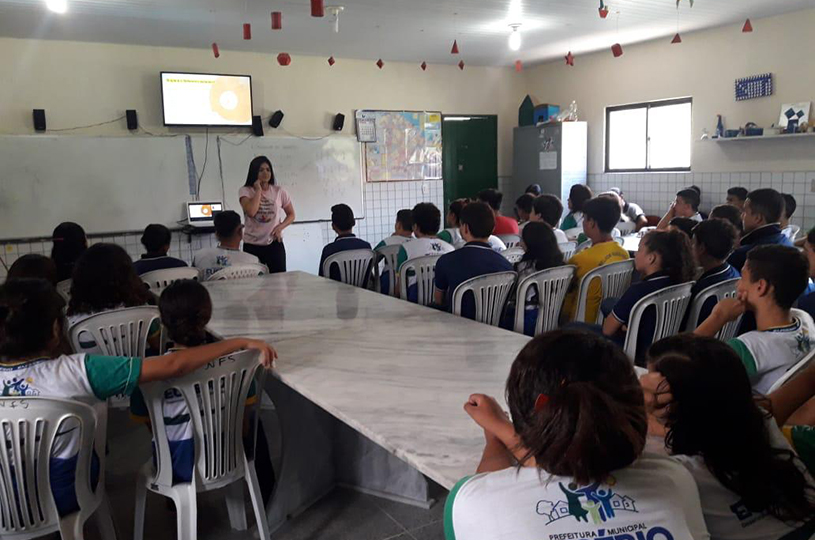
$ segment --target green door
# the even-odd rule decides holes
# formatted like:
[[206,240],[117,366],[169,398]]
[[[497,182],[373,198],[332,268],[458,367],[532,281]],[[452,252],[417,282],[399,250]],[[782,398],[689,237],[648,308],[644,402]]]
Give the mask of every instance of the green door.
[[448,207],[451,201],[463,197],[475,197],[479,191],[489,188],[497,188],[497,115],[450,115],[443,117],[442,131],[443,149],[443,178],[445,207]]

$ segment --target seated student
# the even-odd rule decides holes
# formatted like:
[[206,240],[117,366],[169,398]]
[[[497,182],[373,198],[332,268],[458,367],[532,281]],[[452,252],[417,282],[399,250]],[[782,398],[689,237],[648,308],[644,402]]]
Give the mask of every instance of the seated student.
[[[599,197],[586,202],[582,207],[583,215],[581,219],[583,229],[586,235],[592,242],[591,247],[587,248],[571,257],[567,264],[576,266],[576,274],[564,301],[563,318],[566,322],[574,320],[576,315],[580,281],[588,272],[599,266],[630,259],[628,252],[612,238],[611,233],[615,226],[619,222],[620,206],[612,199]],[[595,279],[589,286],[586,309],[586,318],[580,322],[594,323],[597,318],[601,295],[601,285],[599,279]]]
[[55,264],[57,269],[57,281],[63,281],[71,278],[75,264],[88,247],[87,239],[83,228],[78,224],[71,222],[63,222],[55,228],[52,234],[52,240],[53,244],[51,253],[51,257]]
[[[701,267],[703,272],[691,289],[691,306],[696,295],[709,287],[725,281],[740,277],[739,273],[726,262],[727,257],[732,250],[737,238],[737,231],[730,223],[724,220],[713,218],[697,224],[691,233],[693,254],[697,265]],[[716,301],[713,297],[705,303],[700,312],[698,322],[703,322],[710,314]]]
[[[688,186],[688,189],[694,190],[698,194],[701,205],[702,196],[702,193],[701,188],[695,185],[690,185],[692,186]],[[707,219],[707,215],[701,211],[699,212],[701,220],[703,220]]]
[[187,267],[187,263],[180,259],[168,256],[168,252],[171,244],[172,237],[171,232],[166,226],[159,224],[150,224],[145,229],[141,238],[141,242],[147,251],[139,260],[133,263],[136,272],[140,275],[157,270],[172,268]]
[[772,405],[772,414],[777,424],[782,430],[783,435],[796,451],[808,468],[810,475],[815,475],[815,364],[811,363],[793,378],[771,393],[768,397]]
[[[355,223],[355,219],[353,211],[347,204],[338,204],[331,207],[332,217],[332,230],[338,235],[334,242],[328,244],[323,249],[319,265],[319,276],[324,276],[323,264],[326,258],[337,253],[344,251],[362,249],[372,249],[368,242],[358,238],[352,233]],[[336,265],[332,265],[328,277],[336,281],[340,281],[340,272]]]
[[609,191],[614,193],[619,196],[623,204],[621,219],[621,221],[627,221],[635,224],[635,230],[638,231],[647,225],[647,219],[645,213],[639,205],[630,202],[626,200],[623,193],[619,187],[612,187]]
[[231,266],[245,264],[261,264],[257,256],[239,249],[243,238],[243,228],[240,215],[233,211],[225,211],[215,214],[214,221],[215,232],[218,242],[217,247],[205,248],[196,252],[193,257],[192,266],[198,269],[201,280],[207,280],[218,271]]
[[[464,207],[461,212],[461,235],[467,242],[462,248],[444,255],[437,261],[435,269],[435,282],[434,303],[452,310],[452,295],[458,285],[469,279],[483,275],[513,270],[512,264],[502,255],[491,248],[488,239],[495,225],[495,217],[491,208],[483,202],[473,202]],[[469,318],[474,318],[475,314],[474,302],[470,295],[466,295],[462,303],[462,315]]]
[[717,303],[710,315],[694,332],[698,335],[714,337],[723,326],[748,310],[755,314],[756,330],[745,333],[729,341],[742,360],[754,389],[761,393],[766,393],[775,381],[811,350],[813,337],[807,323],[791,314],[790,309],[807,285],[809,271],[807,259],[797,249],[785,246],[767,245],[756,247],[748,253],[737,288],[738,298],[724,299]]
[[740,238],[743,231],[742,211],[738,208],[732,205],[726,204],[715,206],[711,211],[709,217],[711,219],[722,219],[731,223],[736,229]]
[[[404,263],[412,259],[432,255],[442,255],[456,250],[453,246],[437,237],[441,222],[441,212],[433,203],[419,203],[412,210],[414,239],[402,244],[397,257],[397,264],[398,274],[401,274],[401,268]],[[416,276],[408,276],[408,301],[417,302]]]
[[744,206],[743,217],[744,235],[741,239],[739,247],[730,255],[728,262],[735,268],[740,271],[745,262],[748,253],[756,246],[767,244],[777,244],[785,246],[792,246],[790,240],[783,233],[779,224],[784,208],[783,198],[779,192],[770,188],[762,188],[750,192]]
[[[651,231],[643,237],[635,258],[635,268],[640,273],[641,281],[632,284],[614,304],[609,316],[605,318],[602,328],[602,333],[621,345],[624,341],[633,308],[638,301],[647,295],[671,286],[691,281],[695,273],[695,267],[689,239],[684,233],[673,231]],[[637,353],[636,364],[641,365],[646,352],[653,340],[656,323],[656,316],[653,309],[648,309],[642,317],[637,338]]]
[[683,233],[690,238],[692,236],[692,232],[695,226],[699,224],[699,222],[690,218],[678,217],[672,219],[669,223],[668,231],[678,231]]
[[692,219],[695,221],[702,221],[703,219],[698,210],[700,202],[700,196],[698,191],[690,188],[686,188],[677,192],[675,200],[669,209],[660,221],[657,227],[658,230],[667,230],[669,225],[670,221],[676,217],[683,217]]
[[[375,246],[375,250],[385,246],[400,245],[412,239],[413,239],[413,215],[411,209],[402,209],[397,212],[393,233],[381,241]],[[380,291],[384,294],[390,294],[390,283],[387,268],[388,264],[386,259],[382,259],[379,264],[380,276]]]
[[[466,242],[462,237],[460,231],[460,216],[463,208],[470,203],[469,199],[464,198],[451,201],[446,219],[448,227],[438,234],[438,238],[452,245],[455,249],[459,249],[464,246]],[[495,235],[491,234],[488,241],[492,249],[498,252],[504,251],[507,247],[502,240]]]
[[518,225],[519,231],[522,231],[524,226],[530,221],[530,216],[532,212],[533,203],[536,198],[530,194],[524,194],[517,199],[515,205],[515,210],[519,223]]
[[[532,274],[544,270],[564,265],[563,253],[560,249],[553,229],[547,223],[531,222],[523,229],[521,245],[525,252],[521,260],[515,266],[515,270],[518,274],[518,282]],[[538,313],[538,303],[537,298],[539,293],[534,287],[529,290],[526,299],[515,299],[515,301],[525,301],[525,319],[524,334],[533,336]],[[512,313],[514,319],[514,311],[507,310]]]
[[799,297],[797,303],[797,307],[805,311],[815,319],[815,228],[810,230],[805,238],[804,247],[804,252],[807,258],[809,265],[809,280],[807,286],[804,291]]
[[793,231],[790,225],[790,220],[797,208],[797,203],[795,198],[790,194],[786,193],[782,193],[785,205],[779,224],[784,234],[792,241]]
[[[222,356],[244,349],[260,350],[260,363],[269,368],[276,355],[275,351],[263,341],[237,338],[173,353],[159,358],[109,357],[86,354],[59,355],[58,349],[63,331],[62,299],[53,287],[43,280],[20,279],[0,286],[0,335],[0,370],[5,381],[25,381],[25,384],[5,384],[4,395],[8,397],[34,396],[77,400],[90,405],[99,411],[106,409],[106,399],[120,394],[131,395],[139,384],[183,376]],[[65,425],[59,434],[50,461],[50,482],[59,515],[66,516],[79,510],[74,485],[79,440],[76,426]],[[94,455],[91,464],[92,485],[98,478],[99,459]]]
[[478,200],[489,205],[493,211],[495,218],[495,228],[493,234],[498,235],[512,234],[517,235],[519,234],[518,224],[516,220],[501,215],[500,209],[503,198],[503,193],[491,188],[483,190],[478,193]]
[[558,243],[563,243],[568,242],[567,237],[563,230],[558,228],[562,215],[563,207],[561,202],[555,195],[545,194],[536,198],[533,203],[532,211],[530,215],[530,221],[537,222],[542,222],[550,226],[553,230],[556,239]]
[[726,204],[733,206],[739,209],[739,210],[743,210],[744,204],[747,198],[748,192],[747,188],[741,187],[732,187],[727,190]]
[[625,540],[636,538],[656,540],[708,540],[696,485],[690,473],[668,456],[643,452],[647,431],[643,396],[630,361],[621,350],[596,335],[569,331],[552,331],[536,337],[527,343],[512,364],[505,391],[511,418],[507,417],[495,399],[482,394],[472,394],[463,408],[484,431],[486,443],[476,474],[458,481],[446,499],[445,530],[447,540],[619,538]]
[[810,538],[815,532],[815,487],[770,415],[757,404],[747,375],[734,351],[720,340],[682,334],[656,342],[649,351],[649,369],[664,376],[665,383],[660,390],[671,394],[662,419],[666,428],[665,447],[672,457],[686,468],[696,481],[706,524],[711,538],[724,540],[753,539]]
[[572,229],[578,229],[582,226],[583,214],[583,205],[593,197],[593,193],[588,186],[581,184],[575,184],[570,189],[569,197],[567,201],[569,212],[560,225],[560,229],[564,231],[568,231]]
[[538,184],[531,184],[526,188],[525,193],[533,195],[535,197],[540,196],[542,193],[542,189],[540,185]]
[[8,270],[6,281],[10,281],[14,279],[23,279],[27,278],[34,279],[43,279],[54,285],[58,282],[57,277],[57,269],[52,259],[38,254],[26,254],[17,259]]

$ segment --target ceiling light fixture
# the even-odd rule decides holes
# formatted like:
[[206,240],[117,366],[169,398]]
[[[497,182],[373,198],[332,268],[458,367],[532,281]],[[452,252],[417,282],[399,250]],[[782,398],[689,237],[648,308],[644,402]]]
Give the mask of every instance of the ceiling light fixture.
[[335,33],[339,33],[339,14],[344,11],[345,7],[340,5],[334,5],[330,6],[326,6],[325,9],[331,16],[331,20],[333,27]]
[[508,44],[509,48],[514,51],[520,50],[521,46],[521,35],[519,31],[521,24],[519,23],[514,23],[509,25],[512,31],[509,37]]
[[50,11],[57,13],[62,14],[66,13],[68,8],[68,4],[67,0],[45,0],[46,5]]

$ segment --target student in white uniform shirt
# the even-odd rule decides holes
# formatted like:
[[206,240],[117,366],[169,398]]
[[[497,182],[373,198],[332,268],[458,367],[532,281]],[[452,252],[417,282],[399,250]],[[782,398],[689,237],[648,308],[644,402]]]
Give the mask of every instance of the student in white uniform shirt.
[[669,209],[657,225],[657,230],[667,230],[672,219],[676,217],[683,217],[692,219],[699,222],[704,220],[698,210],[701,202],[700,194],[697,190],[690,188],[685,188],[676,193],[676,197]]
[[665,430],[665,449],[694,476],[697,484],[707,527],[713,540],[803,539],[815,536],[815,488],[803,464],[793,452],[771,416],[755,399],[748,376],[735,352],[726,344],[714,338],[681,334],[657,342],[649,349],[649,374],[642,379],[647,402],[655,402],[653,396],[660,395],[664,408],[660,411]]
[[212,248],[206,248],[198,251],[194,254],[192,266],[198,269],[201,279],[205,280],[224,268],[242,264],[260,264],[259,260],[255,255],[239,250],[243,236],[243,227],[239,215],[233,211],[225,211],[215,214],[214,224],[219,246]]
[[[399,245],[413,239],[413,219],[412,210],[408,209],[402,209],[397,212],[395,225],[393,234],[385,238],[376,245],[374,249],[377,250],[381,247]],[[390,293],[389,289],[390,287],[389,273],[387,267],[387,259],[383,258],[379,263],[380,281],[380,289],[381,293],[386,295]]]
[[445,533],[447,540],[704,540],[708,539],[696,486],[691,475],[680,465],[666,456],[642,453],[648,428],[642,393],[630,360],[618,347],[598,336],[572,331],[553,331],[535,337],[522,349],[512,365],[505,391],[511,415],[511,422],[494,399],[481,394],[473,394],[463,408],[484,430],[486,446],[476,475],[461,480],[448,495],[445,512]]
[[[456,250],[453,246],[437,237],[441,221],[441,212],[433,203],[419,203],[412,210],[414,239],[402,244],[397,257],[397,275],[401,274],[401,268],[404,263],[412,259],[432,255],[441,255]],[[416,301],[415,277],[408,276],[408,300]]]
[[[450,204],[448,213],[446,218],[448,227],[438,234],[438,238],[452,245],[455,249],[459,249],[467,243],[462,237],[459,230],[460,224],[460,217],[461,211],[470,201],[464,198],[455,200]],[[488,241],[493,250],[499,252],[506,250],[506,246],[502,240],[494,235],[490,235]]]
[[568,242],[565,232],[559,228],[560,223],[563,210],[563,206],[560,200],[556,196],[549,194],[544,194],[534,199],[532,212],[529,219],[534,222],[542,222],[552,227],[556,239],[558,243],[563,243]]

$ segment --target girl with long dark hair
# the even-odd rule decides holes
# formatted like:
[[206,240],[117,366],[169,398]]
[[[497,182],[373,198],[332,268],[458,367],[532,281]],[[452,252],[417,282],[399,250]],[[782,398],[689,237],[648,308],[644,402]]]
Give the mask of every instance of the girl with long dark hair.
[[63,281],[71,278],[74,266],[79,258],[87,248],[87,239],[84,229],[76,223],[72,222],[63,222],[55,228],[52,234],[52,240],[53,244],[51,253],[51,257],[56,266],[57,272],[57,281]]

